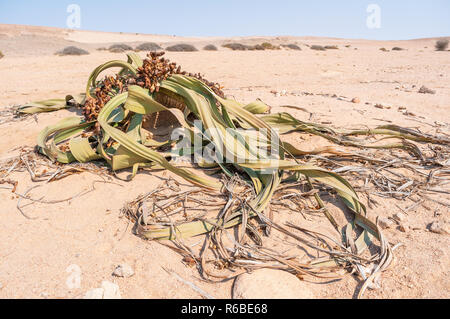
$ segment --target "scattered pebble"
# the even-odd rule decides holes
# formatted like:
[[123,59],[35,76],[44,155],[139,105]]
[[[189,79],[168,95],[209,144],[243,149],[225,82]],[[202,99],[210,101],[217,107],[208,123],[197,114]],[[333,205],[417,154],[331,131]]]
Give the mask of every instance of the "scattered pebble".
[[117,284],[107,281],[103,281],[102,283],[102,287],[104,291],[103,298],[104,299],[121,299],[121,295],[120,292],[119,287]]
[[95,288],[86,292],[85,296],[84,294],[84,299],[103,299],[104,289],[102,288]]
[[436,221],[432,223],[431,223],[429,227],[429,230],[434,233],[439,234],[448,234],[449,232],[448,227],[444,227],[447,225],[442,225],[440,222]]
[[406,220],[406,215],[400,212],[399,212],[395,214],[394,214],[393,218],[398,221],[401,222]]
[[283,96],[287,96],[288,94],[287,90],[283,90],[285,89],[282,90],[279,92],[275,90],[272,90],[269,92],[273,94],[277,97]]
[[103,281],[101,285],[101,288],[95,288],[88,291],[86,293],[84,296],[84,299],[121,299],[121,295],[120,293],[119,286],[118,285],[108,281]]
[[401,225],[400,223],[399,228],[400,231],[405,233],[409,231],[409,226],[402,224]]
[[391,106],[387,105],[383,105],[383,104],[378,103],[374,105],[376,106],[375,107],[382,109],[391,109]]
[[44,298],[48,298],[49,296],[50,295],[46,292],[42,292],[40,295],[40,297]]
[[424,86],[421,86],[421,87],[418,92],[418,93],[427,94],[434,94],[437,92],[435,91],[430,89]]
[[360,103],[360,99],[357,97],[354,98],[350,101],[353,103]]
[[308,283],[302,281],[294,275],[284,271],[271,269],[261,269],[253,272],[240,275],[235,280],[233,288],[233,298],[238,299],[313,299],[315,294],[308,288]]
[[391,219],[387,218],[379,217],[378,220],[378,224],[382,229],[386,229],[390,228],[394,226],[394,222]]
[[134,275],[134,271],[132,267],[130,265],[126,264],[119,264],[115,269],[113,273],[114,276],[118,277],[122,277],[126,278],[130,277]]

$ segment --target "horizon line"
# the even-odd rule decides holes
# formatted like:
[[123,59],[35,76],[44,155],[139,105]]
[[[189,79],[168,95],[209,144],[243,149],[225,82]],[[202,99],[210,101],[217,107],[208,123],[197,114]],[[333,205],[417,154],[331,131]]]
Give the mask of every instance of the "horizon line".
[[296,35],[279,34],[277,35],[244,35],[222,36],[211,36],[189,35],[181,35],[165,34],[134,32],[107,31],[76,28],[59,27],[43,25],[21,24],[0,23],[0,26],[4,25],[8,26],[29,27],[36,27],[53,29],[71,31],[91,32],[108,33],[118,34],[133,35],[166,36],[170,37],[191,38],[229,38],[238,37],[242,38],[261,37],[268,37],[272,38],[277,37],[317,38],[325,38],[339,40],[353,40],[376,41],[380,41],[384,42],[391,41],[404,41],[425,40],[429,40],[450,38],[450,35],[444,36],[437,36],[420,38],[398,39],[390,39],[388,40],[382,39],[352,38],[353,37],[345,38],[330,36]]

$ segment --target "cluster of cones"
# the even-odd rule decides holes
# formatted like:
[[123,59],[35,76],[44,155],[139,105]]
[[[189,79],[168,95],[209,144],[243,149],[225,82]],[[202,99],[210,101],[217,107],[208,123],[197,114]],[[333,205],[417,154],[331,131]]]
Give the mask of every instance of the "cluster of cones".
[[[82,112],[88,122],[96,119],[100,111],[106,103],[110,100],[113,95],[121,93],[126,90],[128,85],[138,85],[149,90],[151,94],[159,92],[161,81],[166,80],[170,75],[179,74],[193,77],[203,82],[207,85],[220,97],[224,97],[224,93],[222,92],[222,88],[218,83],[210,82],[202,77],[200,73],[195,74],[182,71],[180,66],[163,57],[166,52],[150,52],[147,56],[148,58],[143,61],[143,65],[137,69],[137,75],[117,75],[116,77],[108,76],[102,81],[98,83],[95,89],[95,97],[88,98],[85,104],[82,108]],[[168,107],[174,107],[168,102],[173,100],[161,94],[157,94],[157,99],[161,103]],[[181,108],[182,101],[178,103],[175,107]]]

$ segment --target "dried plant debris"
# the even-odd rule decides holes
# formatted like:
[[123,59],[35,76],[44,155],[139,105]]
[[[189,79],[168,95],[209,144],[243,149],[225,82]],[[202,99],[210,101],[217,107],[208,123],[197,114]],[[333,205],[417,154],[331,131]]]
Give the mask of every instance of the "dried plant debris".
[[157,43],[151,42],[147,42],[139,45],[135,48],[135,51],[158,51],[163,50]]
[[203,50],[208,51],[216,51],[219,49],[214,45],[210,44],[205,46],[204,46]]
[[[166,183],[126,204],[122,212],[136,223],[137,234],[149,240],[172,240],[172,248],[181,253],[186,264],[195,265],[207,280],[222,280],[252,269],[263,268],[276,268],[289,271],[301,278],[312,276],[329,280],[356,272],[364,282],[357,296],[373,285],[374,279],[391,264],[394,251],[377,222],[367,211],[377,204],[375,197],[400,199],[427,198],[447,207],[449,203],[435,195],[449,194],[450,139],[441,126],[436,126],[434,134],[427,134],[414,129],[400,127],[393,124],[352,130],[333,128],[320,124],[302,121],[285,112],[270,113],[270,107],[259,100],[246,105],[224,97],[220,84],[207,81],[199,74],[187,74],[179,66],[163,57],[163,52],[151,52],[144,60],[135,53],[128,54],[128,61],[108,61],[95,69],[88,80],[84,98],[69,97],[64,100],[82,108],[84,116],[67,118],[45,128],[38,136],[38,151],[52,161],[63,164],[98,162],[106,163],[114,172],[124,169],[132,169],[131,179],[141,169],[165,169],[195,186],[190,187],[170,179]],[[178,141],[167,138],[158,141],[146,128],[147,117],[169,112],[192,139],[180,152]],[[294,131],[323,138],[329,144],[307,151],[301,150],[284,140],[285,135]],[[33,113],[59,109],[61,100],[49,100],[23,106],[18,111]],[[206,141],[200,143],[201,157],[194,164],[207,174],[200,174],[180,165],[177,160],[183,155],[186,160],[198,159],[194,145],[197,137],[206,137]],[[301,219],[307,222],[312,216],[329,223],[334,233],[307,230]],[[233,159],[206,161],[203,155],[210,142],[221,154],[233,153]],[[326,198],[332,198],[346,206],[345,218],[338,219],[329,211]],[[97,80],[103,71],[118,67],[122,69],[116,75]],[[3,169],[5,183],[14,164],[9,162]],[[277,151],[275,156],[255,151],[255,147]],[[188,241],[201,234],[203,246]],[[48,175],[42,176],[31,170],[31,178],[56,178]],[[290,244],[298,250],[289,252],[284,245]],[[258,135],[261,129],[271,133],[263,137]],[[231,130],[239,135],[228,136]]]
[[177,45],[173,45],[166,48],[167,51],[172,52],[193,52],[198,51],[198,49],[192,45],[188,44],[175,44]]
[[55,55],[65,56],[70,55],[77,55],[75,56],[84,55],[88,55],[89,53],[89,52],[83,49],[73,46],[68,46],[62,50],[55,53]]
[[[17,205],[17,209],[21,212],[23,216],[29,219],[37,219],[29,215],[22,209],[31,203],[54,204],[69,201],[75,198],[82,196],[95,190],[95,184],[100,182],[103,183],[111,183],[112,178],[107,168],[100,165],[96,165],[92,163],[75,163],[63,165],[53,162],[43,155],[36,152],[31,148],[21,148],[18,155],[0,160],[0,188],[10,189],[18,199]],[[74,195],[64,199],[48,200],[42,197],[38,198],[31,197],[29,193],[34,189],[42,186],[46,183],[62,179],[70,175],[82,173],[83,172],[88,172],[96,175],[102,179],[94,181],[90,189],[84,190]],[[29,173],[31,180],[36,183],[40,183],[29,188],[23,193],[17,193],[18,182],[9,177],[15,172],[25,172]],[[28,201],[29,203],[22,205],[22,201]],[[8,183],[10,186],[1,186]]]

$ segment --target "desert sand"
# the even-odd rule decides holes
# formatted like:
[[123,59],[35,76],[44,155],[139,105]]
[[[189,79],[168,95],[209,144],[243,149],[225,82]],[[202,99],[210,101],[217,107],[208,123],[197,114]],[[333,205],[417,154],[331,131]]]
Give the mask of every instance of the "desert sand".
[[[0,61],[0,160],[16,155],[20,147],[34,147],[38,133],[46,126],[74,113],[68,109],[12,121],[8,108],[28,102],[84,92],[86,79],[95,67],[109,60],[126,58],[125,54],[95,50],[116,43],[137,44],[150,41],[165,47],[175,43],[190,43],[199,48],[198,52],[167,52],[167,57],[189,71],[200,72],[208,79],[222,83],[226,95],[248,103],[258,98],[271,105],[273,111],[287,111],[300,119],[346,128],[359,127],[363,124],[370,127],[390,123],[435,134],[437,122],[443,135],[450,133],[450,51],[438,52],[434,50],[435,39],[420,39],[404,41],[377,41],[306,37],[190,38],[156,35],[107,33],[9,25],[0,25],[0,50],[5,55]],[[122,298],[202,298],[200,294],[163,269],[169,269],[182,278],[190,281],[215,298],[231,298],[232,282],[208,283],[200,279],[197,270],[185,266],[176,252],[156,242],[145,241],[132,234],[132,225],[118,214],[124,203],[133,199],[139,194],[152,190],[171,174],[166,172],[142,172],[131,183],[112,178],[113,183],[96,183],[94,191],[64,203],[27,205],[24,209],[33,219],[26,219],[16,208],[18,198],[8,189],[0,189],[0,298],[82,298],[89,289],[99,287],[102,281],[109,280],[119,285]],[[366,291],[366,298],[450,298],[450,236],[428,231],[428,224],[438,221],[444,224],[450,222],[448,207],[428,200],[407,213],[408,231],[403,232],[394,227],[384,231],[391,244],[403,243],[396,251],[396,260],[390,269],[383,273],[380,289]],[[87,189],[100,177],[83,172],[32,190],[32,197],[49,200],[65,198]],[[319,298],[353,298],[360,282],[350,275],[341,280],[326,284],[308,283],[308,288]],[[296,43],[302,51],[233,51],[221,47],[222,43],[233,42],[253,44],[266,41],[277,44]],[[390,217],[415,203],[409,200],[379,199],[379,205],[370,210],[370,216]],[[57,56],[53,53],[72,44],[89,51],[90,56]],[[15,173],[9,177],[18,181],[17,192],[22,193],[34,185],[28,173]],[[128,263],[136,273],[131,278],[119,278],[111,276],[116,264]],[[72,264],[81,268],[81,284],[79,288],[70,288],[66,285]],[[308,45],[338,45],[338,50],[314,51]],[[207,44],[215,44],[220,49],[211,53],[200,49]],[[294,109],[287,109],[282,105],[295,105],[308,109],[313,115]],[[421,94],[417,92],[422,85],[434,90],[436,94]],[[299,145],[313,148],[314,140],[298,140]],[[380,48],[391,50],[395,45],[406,50],[383,52]],[[450,199],[446,193],[439,198],[448,203]],[[360,103],[351,103],[352,98],[358,98]],[[377,108],[377,103],[391,108]]]

